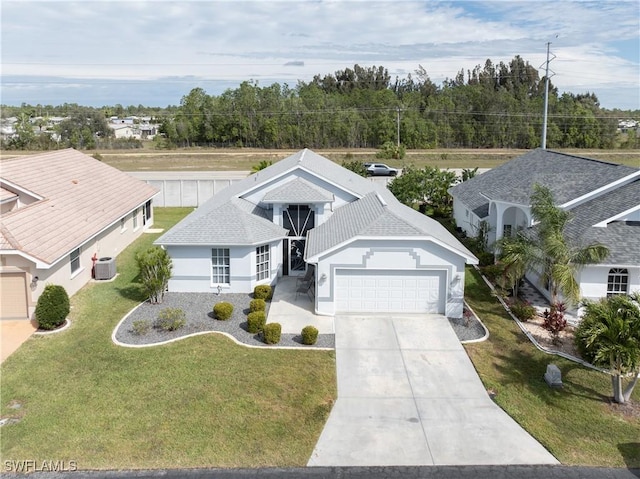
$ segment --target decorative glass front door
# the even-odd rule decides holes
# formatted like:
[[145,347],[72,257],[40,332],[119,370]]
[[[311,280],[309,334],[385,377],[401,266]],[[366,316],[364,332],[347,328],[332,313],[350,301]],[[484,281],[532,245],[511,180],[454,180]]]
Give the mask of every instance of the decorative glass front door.
[[306,264],[303,257],[306,239],[302,238],[288,238],[289,244],[289,275],[294,276],[303,274],[306,269]]

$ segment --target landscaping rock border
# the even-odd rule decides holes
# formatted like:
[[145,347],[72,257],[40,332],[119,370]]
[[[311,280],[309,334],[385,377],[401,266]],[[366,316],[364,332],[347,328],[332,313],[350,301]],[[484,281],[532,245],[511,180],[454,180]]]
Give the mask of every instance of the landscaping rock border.
[[[117,326],[113,335],[114,341],[125,346],[140,347],[157,345],[181,339],[189,336],[213,332],[223,333],[232,337],[238,342],[249,346],[270,348],[333,349],[335,344],[334,335],[330,334],[319,335],[316,345],[303,345],[300,334],[283,334],[279,343],[275,345],[268,345],[263,342],[260,334],[251,334],[246,329],[247,316],[250,302],[253,298],[251,294],[237,293],[225,293],[218,295],[214,293],[186,293],[170,292],[165,294],[162,304],[152,304],[147,301],[142,303],[130,312]],[[175,331],[161,331],[153,327],[159,312],[165,308],[181,308],[185,313],[187,321],[185,326]],[[212,312],[214,304],[226,300],[234,305],[234,310],[230,319],[225,321],[215,319]],[[151,323],[152,327],[147,334],[139,335],[133,333],[133,321],[147,320]],[[266,309],[267,315],[271,304],[267,301]]]

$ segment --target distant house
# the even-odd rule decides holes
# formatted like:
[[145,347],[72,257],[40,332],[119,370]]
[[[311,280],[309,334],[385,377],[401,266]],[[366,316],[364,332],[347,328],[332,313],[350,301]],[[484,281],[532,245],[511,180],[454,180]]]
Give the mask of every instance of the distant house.
[[[580,284],[582,297],[592,299],[640,290],[640,169],[542,149],[536,149],[487,172],[452,187],[449,191],[453,198],[453,212],[456,225],[472,237],[477,235],[482,221],[489,226],[488,240],[490,244],[503,237],[515,234],[517,230],[533,226],[530,203],[533,185],[537,183],[550,189],[558,206],[571,212],[572,219],[565,232],[567,238],[578,244],[598,242],[607,246],[611,253],[603,263],[584,267],[577,279]],[[551,293],[539,281],[535,272],[529,272],[527,277],[549,298]]]
[[47,282],[62,285],[71,296],[91,279],[95,260],[115,257],[153,223],[152,199],[157,193],[157,189],[72,148],[49,153],[4,159],[0,163],[0,319],[31,317],[38,298]]
[[169,291],[249,293],[258,284],[277,284],[282,277],[310,275],[309,287],[316,314],[329,315],[345,312],[430,313],[462,317],[465,264],[478,262],[472,253],[435,220],[399,203],[387,188],[358,175],[311,151],[304,149],[222,190],[157,240],[170,254],[174,266]]
[[131,138],[140,139],[139,130],[132,124],[109,124],[109,127],[114,131],[115,139],[126,138]]

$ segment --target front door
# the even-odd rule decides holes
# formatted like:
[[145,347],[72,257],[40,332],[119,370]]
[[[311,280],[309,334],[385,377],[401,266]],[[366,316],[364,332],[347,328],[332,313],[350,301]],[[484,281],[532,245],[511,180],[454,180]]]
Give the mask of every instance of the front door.
[[315,214],[313,210],[309,205],[297,204],[290,204],[283,212],[283,227],[288,230],[288,238],[283,244],[284,252],[283,256],[284,268],[283,274],[291,276],[299,276],[304,274],[306,270],[306,265],[304,261],[304,254],[307,232],[315,226]]
[[304,238],[290,238],[288,240],[288,251],[289,255],[288,262],[288,274],[291,276],[296,276],[303,275],[306,270],[306,264],[303,257],[306,239]]

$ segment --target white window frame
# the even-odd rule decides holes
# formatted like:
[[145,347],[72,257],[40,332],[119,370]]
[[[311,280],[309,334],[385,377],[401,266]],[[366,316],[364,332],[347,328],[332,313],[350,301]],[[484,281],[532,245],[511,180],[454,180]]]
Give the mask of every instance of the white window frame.
[[[82,270],[81,257],[81,247],[79,247],[71,252],[69,257],[71,273],[72,277],[77,274]],[[74,269],[74,263],[76,263],[76,267]]]
[[270,278],[270,245],[263,245],[256,248],[256,281],[261,281]]
[[230,252],[229,248],[212,248],[211,253],[211,286],[223,285],[228,286],[230,283]]
[[120,223],[120,232],[123,233],[127,230],[126,221],[126,215],[125,217],[121,218]]
[[606,293],[607,297],[618,295],[627,295],[629,292],[629,276],[628,269],[624,268],[611,268],[608,273],[607,280],[607,289]]
[[133,231],[134,231],[138,230],[139,226],[138,225],[138,208],[135,208],[132,213]]

